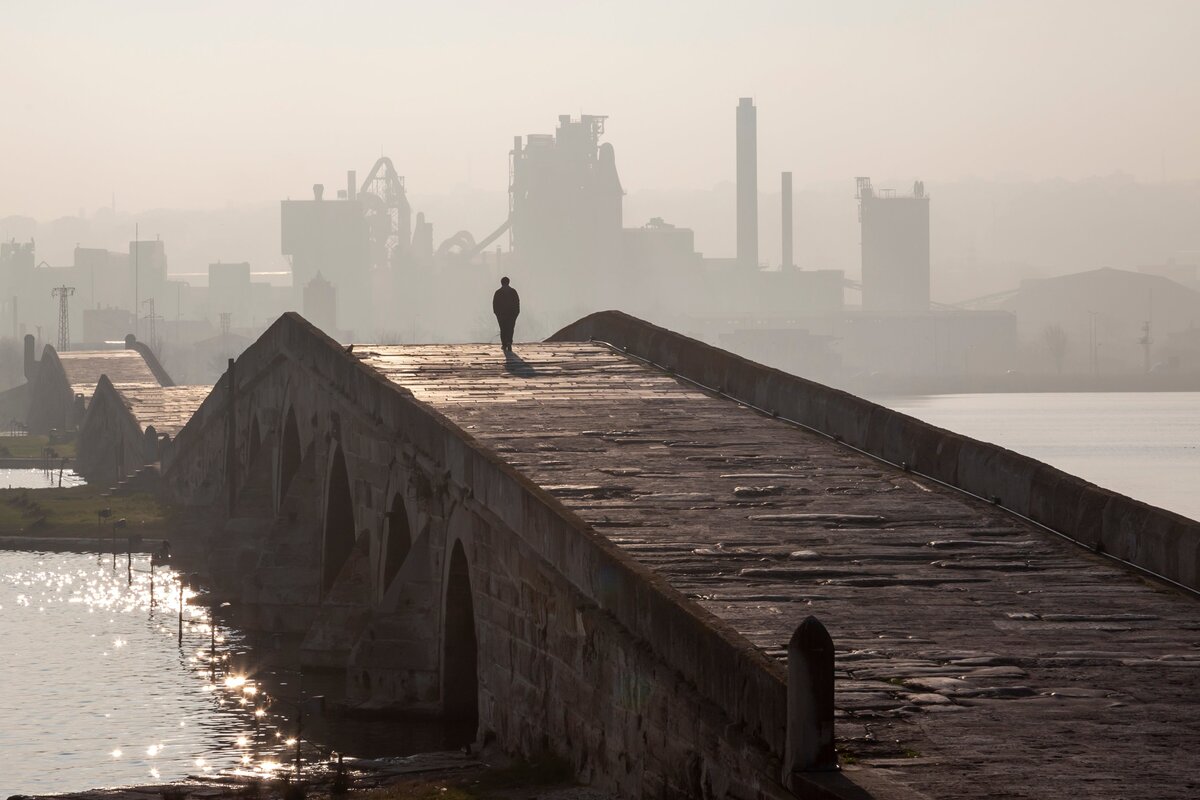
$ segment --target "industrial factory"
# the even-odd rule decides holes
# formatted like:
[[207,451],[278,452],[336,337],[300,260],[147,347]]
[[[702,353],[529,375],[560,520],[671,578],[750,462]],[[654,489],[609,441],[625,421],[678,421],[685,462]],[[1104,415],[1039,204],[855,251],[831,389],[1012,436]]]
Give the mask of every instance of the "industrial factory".
[[1010,313],[935,306],[930,303],[930,198],[919,180],[908,195],[876,187],[868,177],[857,178],[861,245],[861,283],[795,254],[806,246],[794,238],[792,171],[780,172],[780,263],[764,264],[760,258],[757,107],[747,96],[736,104],[736,253],[720,257],[696,251],[694,231],[657,216],[626,226],[622,185],[614,145],[604,140],[606,116],[559,116],[555,132],[515,136],[509,154],[507,214],[481,237],[465,229],[435,240],[434,222],[411,205],[405,180],[390,158],[380,157],[360,182],[355,170],[347,171],[343,189],[314,183],[311,196],[280,202],[280,251],[291,273],[259,273],[248,262],[214,263],[204,273],[168,274],[165,242],[134,240],[125,254],[79,247],[69,268],[37,263],[32,243],[6,243],[0,261],[0,297],[58,295],[59,339],[52,339],[52,317],[9,300],[1,307],[15,338],[33,331],[62,348],[122,341],[129,331],[156,348],[174,348],[164,359],[189,380],[206,380],[280,312],[296,309],[338,340],[421,341],[486,340],[494,335],[486,300],[501,275],[509,275],[520,290],[527,310],[517,337],[544,336],[569,320],[599,309],[620,308],[786,370],[837,383],[880,374],[934,375],[1009,368],[1016,352],[1016,322]]

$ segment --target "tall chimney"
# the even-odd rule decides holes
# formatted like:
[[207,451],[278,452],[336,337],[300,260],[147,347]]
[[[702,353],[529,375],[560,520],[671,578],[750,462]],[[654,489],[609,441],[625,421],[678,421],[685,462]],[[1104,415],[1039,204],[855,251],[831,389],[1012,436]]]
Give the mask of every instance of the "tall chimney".
[[793,251],[793,209],[792,174],[789,170],[781,173],[782,219],[782,258],[781,262],[782,268],[786,270],[794,268]]
[[744,268],[756,269],[758,265],[757,150],[756,139],[756,110],[752,98],[744,97],[739,99],[736,118],[737,142],[737,263]]
[[347,173],[347,199],[352,201],[356,199],[357,192],[356,183],[356,171],[350,169]]

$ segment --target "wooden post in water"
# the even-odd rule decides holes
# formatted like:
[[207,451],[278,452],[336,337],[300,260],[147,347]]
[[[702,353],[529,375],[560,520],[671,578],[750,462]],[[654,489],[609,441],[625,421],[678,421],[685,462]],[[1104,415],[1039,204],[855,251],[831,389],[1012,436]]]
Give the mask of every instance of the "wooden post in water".
[[215,665],[216,661],[215,657],[216,653],[215,648],[216,641],[215,636],[215,609],[210,609],[210,678],[215,679]]
[[782,779],[785,786],[795,791],[793,773],[807,771],[831,771],[839,768],[834,742],[834,646],[830,635],[824,625],[813,616],[809,616],[797,627],[788,644],[787,725]]
[[116,555],[117,551],[116,538],[116,533],[117,529],[125,529],[127,523],[125,519],[121,518],[113,522],[112,527],[112,539],[111,543],[112,547],[112,569],[116,570]]
[[132,536],[127,537],[127,585],[131,587],[132,583]]
[[184,597],[184,584],[181,576],[180,575],[179,594],[178,632],[178,642],[179,646],[182,646],[183,633],[183,619]]

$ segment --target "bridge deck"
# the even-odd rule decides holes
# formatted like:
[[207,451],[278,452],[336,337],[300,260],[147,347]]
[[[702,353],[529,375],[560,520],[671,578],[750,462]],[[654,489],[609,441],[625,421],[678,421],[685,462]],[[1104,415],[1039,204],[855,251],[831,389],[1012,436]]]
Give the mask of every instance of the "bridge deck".
[[1151,584],[1001,511],[877,462],[813,434],[700,390],[596,344],[523,344],[507,361],[494,345],[359,347],[358,356],[461,425],[620,545],[777,658],[793,627],[810,612],[826,622],[838,646],[839,747],[867,762],[892,770],[914,788],[938,797],[1195,797],[1199,791],[1200,617],[1195,600]]
[[187,423],[212,390],[211,386],[191,385],[163,387],[156,385],[122,385],[118,389],[126,405],[131,411],[143,430],[150,425],[154,426],[158,434],[176,435]]

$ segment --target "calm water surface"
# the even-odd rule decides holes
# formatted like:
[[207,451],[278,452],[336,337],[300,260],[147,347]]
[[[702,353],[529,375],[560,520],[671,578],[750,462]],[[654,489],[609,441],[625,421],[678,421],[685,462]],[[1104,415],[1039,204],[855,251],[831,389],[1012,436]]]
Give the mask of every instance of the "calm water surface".
[[36,488],[69,487],[78,486],[85,483],[82,477],[76,474],[73,470],[65,469],[61,473],[57,470],[50,471],[34,468],[16,468],[14,469],[0,469],[0,488]]
[[1020,452],[1112,490],[1195,519],[1200,519],[1200,393],[1034,393],[1026,394],[972,394],[885,398],[881,403],[944,428]]
[[441,730],[391,723],[342,721],[314,716],[315,679],[267,667],[242,635],[218,623],[213,630],[200,598],[185,589],[183,647],[178,646],[179,581],[168,570],[158,567],[152,609],[147,556],[134,557],[133,586],[128,586],[126,557],[118,557],[116,570],[109,556],[0,551],[0,798],[18,793],[59,792],[97,787],[140,784],[232,771],[269,774],[293,767],[296,750],[295,704],[301,700],[308,710],[299,743],[303,761],[326,759],[331,747],[358,755],[402,754],[439,747]]

